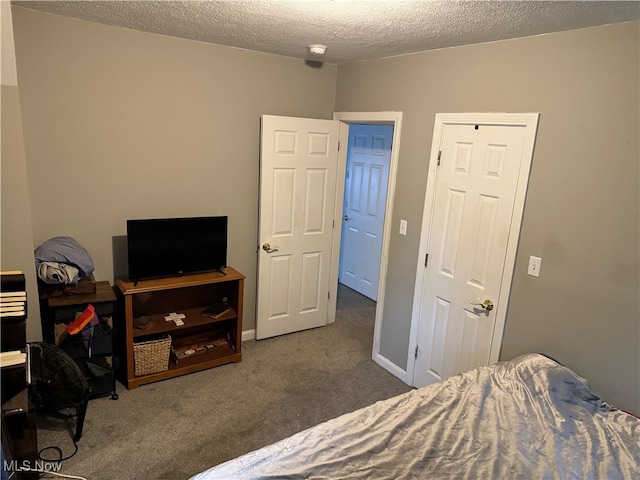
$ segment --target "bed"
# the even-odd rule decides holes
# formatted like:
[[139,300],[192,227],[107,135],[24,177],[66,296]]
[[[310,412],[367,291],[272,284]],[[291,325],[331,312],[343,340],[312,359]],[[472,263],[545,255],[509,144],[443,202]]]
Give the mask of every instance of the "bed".
[[429,478],[486,479],[640,479],[640,419],[610,406],[593,393],[584,379],[547,357],[537,354],[528,354],[509,361],[475,369],[430,386],[412,391],[325,422],[270,445],[219,465],[193,476],[191,480],[236,479],[423,479]]

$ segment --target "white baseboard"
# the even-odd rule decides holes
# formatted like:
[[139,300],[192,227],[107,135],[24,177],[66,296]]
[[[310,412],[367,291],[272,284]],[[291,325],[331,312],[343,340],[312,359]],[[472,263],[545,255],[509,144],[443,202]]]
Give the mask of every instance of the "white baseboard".
[[242,332],[242,342],[255,339],[255,329],[250,329],[252,330],[247,330]]
[[373,355],[373,359],[376,363],[389,372],[400,379],[400,380],[409,385],[411,384],[407,380],[407,372],[396,365],[389,360],[385,357],[378,353]]

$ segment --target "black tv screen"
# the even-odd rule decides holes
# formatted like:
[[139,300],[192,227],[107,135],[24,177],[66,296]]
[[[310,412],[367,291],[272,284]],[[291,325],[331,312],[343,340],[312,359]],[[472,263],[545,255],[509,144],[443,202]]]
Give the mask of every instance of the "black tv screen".
[[219,270],[226,267],[227,247],[227,216],[139,219],[127,221],[127,236],[129,279],[136,280],[175,276]]

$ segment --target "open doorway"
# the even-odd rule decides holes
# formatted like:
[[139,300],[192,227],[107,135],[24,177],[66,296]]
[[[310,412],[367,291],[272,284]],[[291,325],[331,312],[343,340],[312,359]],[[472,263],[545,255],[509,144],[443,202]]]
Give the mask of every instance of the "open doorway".
[[381,124],[363,124],[351,123],[349,127],[349,138],[347,148],[347,161],[345,177],[339,271],[339,283],[375,301],[377,300],[384,221],[386,209],[388,183],[393,131],[393,125]]
[[[380,336],[380,328],[384,307],[384,294],[388,262],[388,253],[391,233],[393,229],[392,217],[401,129],[402,112],[338,112],[334,114],[334,119],[342,122],[346,126],[341,133],[341,138],[347,140],[349,128],[352,124],[365,125],[387,125],[391,127],[392,136],[390,153],[387,185],[384,211],[380,253],[379,258],[379,272],[376,289],[374,337],[372,352],[372,358],[384,368],[397,375],[396,366],[379,354]],[[338,248],[332,249],[332,283],[330,293],[330,300],[334,305],[329,310],[335,311],[335,304],[337,300],[340,258],[342,247],[342,232],[344,224],[334,230],[334,246]],[[341,148],[339,172],[344,172],[338,182],[338,191],[336,197],[335,218],[343,218],[345,186],[347,181],[346,177],[348,148]]]

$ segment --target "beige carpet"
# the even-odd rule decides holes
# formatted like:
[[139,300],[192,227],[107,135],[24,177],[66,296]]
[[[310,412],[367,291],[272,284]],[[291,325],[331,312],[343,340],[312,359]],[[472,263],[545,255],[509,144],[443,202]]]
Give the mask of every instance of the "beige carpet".
[[[371,358],[375,309],[374,302],[341,285],[339,289],[337,323],[320,328],[260,341],[248,341],[243,346],[243,361],[128,390],[118,383],[119,400],[114,401],[107,397],[90,401],[83,434],[76,455],[63,463],[63,473],[82,476],[90,480],[113,479],[185,479],[212,466],[266,445],[326,420],[409,390],[409,387],[377,365]],[[74,423],[42,419],[39,426],[39,448],[55,445],[63,449],[63,455],[73,452],[72,434]]]

